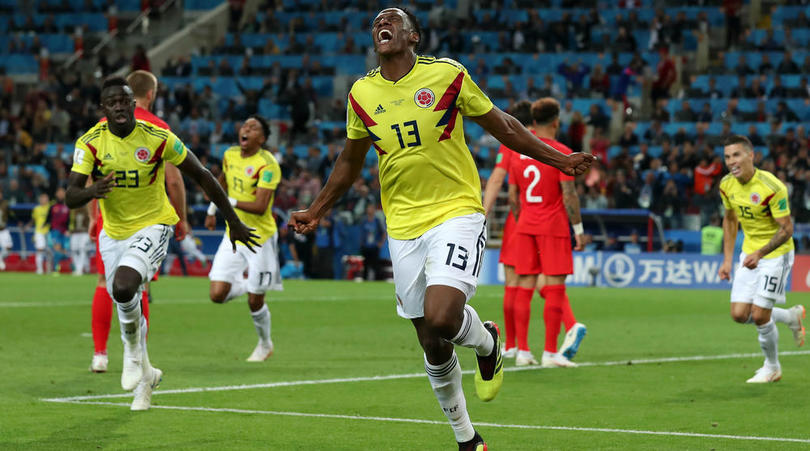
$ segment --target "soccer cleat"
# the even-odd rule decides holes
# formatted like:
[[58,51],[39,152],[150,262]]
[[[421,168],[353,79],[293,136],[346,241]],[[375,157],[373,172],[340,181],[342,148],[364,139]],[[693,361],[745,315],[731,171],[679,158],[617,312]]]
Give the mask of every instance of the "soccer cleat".
[[580,323],[575,323],[566,333],[563,343],[560,349],[559,353],[569,360],[573,359],[576,354],[581,343],[587,332],[587,329],[585,325]]
[[151,399],[153,390],[158,387],[162,380],[162,370],[155,368],[150,368],[148,377],[147,374],[138,384],[134,392],[134,398],[131,407],[131,411],[141,411],[148,410],[151,406]]
[[754,376],[750,378],[745,382],[750,383],[769,383],[776,382],[780,380],[782,375],[780,367],[775,368],[771,368],[764,366],[757,370]]
[[487,451],[487,445],[484,441],[480,434],[476,431],[474,436],[471,440],[462,443],[458,443],[459,447],[459,451]]
[[106,353],[95,353],[93,357],[91,362],[90,371],[97,373],[103,373],[107,371],[108,365],[108,357]]
[[136,388],[143,376],[142,354],[143,354],[139,341],[134,344],[124,343],[124,347],[123,366],[121,378],[121,385],[123,389],[128,391]]
[[802,319],[806,318],[806,312],[804,306],[800,305],[795,305],[789,309],[790,313],[794,315],[794,321],[789,324],[789,327],[793,333],[794,340],[797,346],[800,347],[805,343],[805,329],[802,323]]
[[539,363],[530,351],[519,350],[517,353],[515,365],[519,366],[538,365]]
[[517,349],[518,348],[514,347],[507,349],[504,347],[501,348],[502,356],[504,358],[515,358],[517,354]]
[[545,352],[541,360],[542,361],[541,366],[544,368],[556,368],[560,367],[567,368],[577,367],[576,363],[572,362],[560,353],[548,355]]
[[252,353],[245,361],[252,362],[261,362],[272,356],[274,351],[274,347],[272,341],[266,346],[259,342],[255,348]]
[[477,356],[477,366],[474,380],[477,396],[483,401],[489,401],[495,398],[501,388],[503,381],[503,362],[498,327],[493,321],[488,321],[483,323],[488,332],[493,336],[494,344],[492,351],[488,356]]

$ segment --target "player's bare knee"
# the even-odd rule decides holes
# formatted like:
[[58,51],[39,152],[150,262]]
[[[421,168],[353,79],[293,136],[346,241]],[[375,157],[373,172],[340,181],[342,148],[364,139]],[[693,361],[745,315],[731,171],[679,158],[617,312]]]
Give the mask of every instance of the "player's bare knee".
[[771,318],[770,311],[764,311],[761,310],[752,312],[752,318],[755,325],[761,326],[769,322]]
[[116,302],[128,302],[133,299],[139,289],[142,282],[140,273],[133,269],[122,265],[115,273],[113,280],[113,288],[112,293],[113,297]]
[[212,302],[217,303],[223,303],[226,301],[228,290],[220,286],[212,286],[209,291],[209,295]]
[[436,334],[447,339],[453,338],[457,333],[460,328],[464,318],[447,311],[441,311],[435,313],[429,317],[426,316],[426,322],[428,327]]
[[747,323],[751,313],[745,312],[732,311],[731,314],[732,319],[736,322],[739,323],[743,324]]

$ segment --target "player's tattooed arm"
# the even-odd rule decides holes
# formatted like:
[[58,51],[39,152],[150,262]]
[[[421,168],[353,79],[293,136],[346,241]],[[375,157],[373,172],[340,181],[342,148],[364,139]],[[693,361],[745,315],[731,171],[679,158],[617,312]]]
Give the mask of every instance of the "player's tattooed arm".
[[571,180],[561,181],[563,201],[567,214],[571,224],[578,224],[582,222],[581,217],[580,206],[579,199],[576,192],[575,182]]
[[793,236],[793,223],[790,216],[786,216],[781,218],[773,218],[779,226],[778,230],[767,244],[757,251],[761,259],[766,256],[786,242]]

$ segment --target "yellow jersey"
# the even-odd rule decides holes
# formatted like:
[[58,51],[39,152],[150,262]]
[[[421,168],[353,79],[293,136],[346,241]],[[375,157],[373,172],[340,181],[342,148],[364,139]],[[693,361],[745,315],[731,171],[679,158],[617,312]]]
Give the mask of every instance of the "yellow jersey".
[[277,227],[272,212],[275,191],[281,179],[281,171],[280,166],[275,158],[269,151],[262,149],[250,157],[242,157],[240,147],[235,146],[226,150],[223,157],[222,166],[228,189],[228,196],[234,198],[239,201],[252,202],[256,199],[257,188],[264,188],[274,191],[271,195],[267,209],[263,214],[256,214],[235,208],[237,215],[244,224],[256,229],[255,233],[259,235],[258,243],[263,243],[277,232]]
[[50,227],[47,220],[49,213],[51,205],[49,204],[47,205],[38,205],[33,208],[31,215],[34,222],[35,229],[35,233],[45,235],[49,233]]
[[379,171],[382,204],[390,237],[401,240],[413,239],[420,236],[430,229],[454,217],[483,211],[479,176],[473,159],[464,139],[462,116],[482,116],[494,108],[492,103],[471,78],[463,66],[452,59],[418,56],[410,72],[396,82],[384,79],[377,68],[355,82],[349,93],[347,109],[347,137],[351,139],[370,137],[379,156]]
[[115,187],[99,203],[106,235],[117,240],[123,240],[145,227],[157,224],[175,225],[179,219],[166,194],[164,176],[164,160],[178,166],[183,162],[189,151],[173,133],[144,121],[136,120],[136,126],[127,137],[121,138],[109,131],[107,122],[100,122],[76,141],[72,171],[98,178],[114,173]]
[[[726,209],[734,211],[742,227],[744,238],[742,251],[750,254],[766,245],[778,231],[779,226],[773,218],[782,218],[790,215],[789,201],[787,188],[779,179],[769,172],[757,169],[751,179],[746,184],[742,184],[730,173],[721,180],[720,187],[721,198]],[[774,258],[785,254],[794,249],[794,243],[792,238],[763,258]]]

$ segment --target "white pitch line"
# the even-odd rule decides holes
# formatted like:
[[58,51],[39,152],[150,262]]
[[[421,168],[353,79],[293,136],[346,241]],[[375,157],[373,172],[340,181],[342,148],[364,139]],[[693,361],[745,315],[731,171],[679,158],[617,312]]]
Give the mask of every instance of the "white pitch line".
[[[810,439],[805,439],[785,437],[747,436],[666,431],[655,431],[612,428],[603,428],[564,426],[507,424],[476,422],[476,426],[496,428],[505,428],[529,430],[545,430],[612,433],[642,435],[687,437],[694,438],[725,439],[747,441],[757,441],[803,443],[810,444]],[[230,413],[254,414],[299,417],[367,421],[426,424],[446,426],[447,422],[443,421],[408,418],[401,418],[332,414],[307,413],[303,412],[251,410],[245,409],[200,407],[182,406],[152,405],[152,409]],[[71,401],[67,403],[76,404],[105,405],[111,406],[130,407],[129,403]]]
[[[386,301],[389,299],[384,296],[353,296],[349,297],[337,296],[321,296],[319,297],[293,298],[289,297],[285,298],[270,298],[269,303],[284,302],[331,302],[354,301]],[[23,308],[46,307],[62,307],[89,306],[92,300],[79,300],[57,301],[40,302],[36,301],[30,302],[0,302],[0,308]],[[211,303],[206,296],[194,299],[171,299],[164,300],[158,299],[155,304],[162,305],[180,305],[197,304],[201,305]],[[393,303],[393,297],[391,299]]]
[[[396,374],[376,376],[289,381],[255,384],[209,387],[195,387],[182,389],[162,390],[155,391],[152,395],[165,394],[178,394],[258,389],[310,385],[381,381],[427,377],[423,371],[418,373]],[[703,356],[669,357],[653,359],[633,359],[617,361],[599,362],[584,362],[579,364],[580,367],[587,367],[618,366],[697,361],[705,361],[759,357],[762,353],[739,353],[725,355]],[[42,401],[53,402],[68,402],[131,397],[131,393],[116,393],[118,394],[95,395],[42,399]],[[504,368],[505,372],[549,370],[538,366]],[[810,350],[803,351],[791,351],[781,352],[779,356],[810,355]],[[466,370],[462,374],[474,374],[473,370]]]

